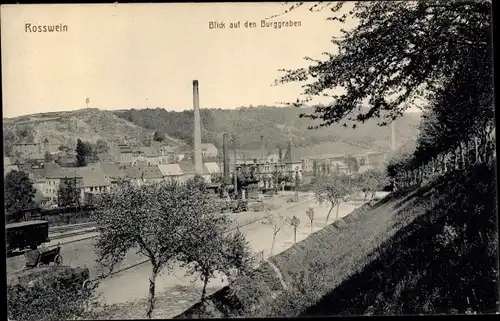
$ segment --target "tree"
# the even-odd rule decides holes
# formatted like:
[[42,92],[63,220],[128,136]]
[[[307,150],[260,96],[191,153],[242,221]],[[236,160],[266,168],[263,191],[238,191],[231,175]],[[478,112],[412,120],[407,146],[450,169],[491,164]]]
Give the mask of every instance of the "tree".
[[22,210],[31,208],[34,204],[33,199],[35,195],[35,189],[26,172],[13,170],[6,175],[4,185],[4,200],[5,210],[7,214],[14,214]]
[[155,131],[153,138],[153,140],[158,142],[162,142],[166,139],[165,134],[162,133],[158,131]]
[[[343,1],[324,4],[322,8],[329,8],[333,13],[329,20],[341,23],[358,23],[355,27],[342,31],[342,37],[332,39],[332,43],[338,48],[335,54],[327,53],[328,58],[324,60],[306,58],[313,63],[309,67],[292,70],[283,70],[286,74],[276,81],[277,84],[300,81],[308,82],[304,85],[305,102],[316,96],[329,95],[334,101],[331,105],[324,107],[316,107],[313,114],[301,116],[316,119],[323,119],[322,127],[347,119],[356,122],[363,122],[369,118],[382,117],[381,125],[401,116],[403,111],[419,98],[427,98],[427,93],[439,92],[444,81],[452,78],[463,66],[470,65],[467,60],[472,57],[491,57],[491,1],[462,2],[437,0],[421,1],[359,2],[347,4]],[[370,107],[353,114],[366,101]],[[331,91],[342,88],[345,92],[341,94],[332,94]],[[339,14],[340,9],[346,10],[345,14]],[[492,84],[491,77],[485,83]]]
[[300,220],[294,215],[289,221],[289,224],[293,227],[294,231],[294,243],[296,243],[296,238],[297,230],[300,224]]
[[46,163],[50,163],[50,162],[54,161],[54,158],[52,154],[51,155],[48,151],[46,152],[45,152],[44,156],[44,160]]
[[32,284],[17,283],[7,284],[7,311],[9,320],[46,320],[48,321],[84,319],[95,319],[92,309],[98,306],[95,295],[96,283],[82,289],[82,282],[75,282],[74,280],[81,279],[83,268],[60,267],[56,269],[50,269],[43,271],[43,282],[29,282]]
[[297,202],[299,201],[298,190],[300,184],[300,180],[298,170],[295,174],[295,178],[294,191],[295,189],[294,197],[294,201]]
[[249,246],[243,234],[238,231],[235,233],[226,233],[230,229],[231,223],[228,216],[222,216],[214,212],[208,212],[197,221],[192,231],[194,239],[193,243],[187,245],[183,250],[180,259],[184,263],[183,266],[188,268],[187,275],[195,275],[202,280],[203,284],[201,296],[201,301],[205,303],[206,295],[206,290],[209,280],[217,276],[216,273],[222,273],[231,280],[234,280],[236,276],[248,274],[252,269],[253,263]]
[[328,212],[325,224],[328,222],[331,212],[335,206],[337,206],[336,219],[338,219],[339,209],[341,203],[346,200],[346,198],[351,192],[351,186],[348,181],[348,178],[344,176],[329,176],[321,178],[315,183],[314,188],[315,197],[320,204],[326,201],[330,204],[330,208]]
[[357,159],[353,156],[351,155],[347,155],[344,159],[344,161],[348,167],[349,171],[352,173],[357,173],[359,170],[360,166]]
[[[136,249],[150,260],[152,269],[149,281],[149,291],[147,311],[147,317],[151,319],[154,309],[156,276],[164,269],[179,259],[183,259],[192,263],[197,267],[206,268],[207,264],[195,265],[203,259],[195,254],[203,252],[197,247],[202,245],[199,238],[205,238],[209,244],[202,244],[211,249],[211,254],[221,256],[219,245],[223,247],[226,266],[238,263],[236,259],[230,257],[231,248],[218,233],[217,226],[209,221],[214,218],[217,223],[220,204],[207,191],[203,178],[197,176],[183,184],[179,184],[174,181],[144,184],[124,184],[118,189],[108,194],[104,194],[97,197],[94,218],[100,232],[96,244],[97,261],[104,266],[112,270],[116,263],[122,261],[128,251],[132,249]],[[218,236],[213,241],[207,240],[205,234]],[[221,267],[212,267],[210,262],[210,272]],[[230,244],[242,245],[238,240]]]
[[270,252],[270,256],[271,254],[272,256],[275,243],[275,240],[277,235],[280,231],[286,222],[286,218],[276,213],[272,213],[267,215],[265,221],[263,222],[264,224],[272,226],[273,232],[272,242]]
[[102,140],[103,139],[99,139],[96,141],[95,148],[95,152],[98,153],[105,153],[109,151],[109,146],[106,141]]
[[142,142],[143,146],[148,147],[150,147],[152,144],[152,138],[147,136],[144,136],[142,140]]
[[59,186],[58,195],[58,205],[63,207],[70,206],[80,206],[80,198],[81,193],[80,190],[79,183],[76,178],[66,178],[68,177],[62,179]]
[[389,182],[386,174],[381,171],[373,170],[375,169],[370,169],[358,175],[355,183],[359,189],[363,192],[364,196],[363,203],[367,200],[369,194],[370,196],[370,200],[372,199],[376,191],[378,191],[385,187]]
[[83,167],[87,165],[87,161],[90,156],[92,155],[92,151],[91,146],[87,143],[83,142],[79,139],[78,138],[75,152],[76,152],[77,167]]
[[315,212],[314,213],[314,208],[310,207],[306,210],[306,215],[307,215],[310,221],[310,222],[311,234],[313,230],[313,224]]

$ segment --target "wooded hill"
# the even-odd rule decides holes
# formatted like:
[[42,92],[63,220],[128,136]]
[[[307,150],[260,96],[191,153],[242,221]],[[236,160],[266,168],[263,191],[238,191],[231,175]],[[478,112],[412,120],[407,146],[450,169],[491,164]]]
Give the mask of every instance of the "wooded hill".
[[[379,127],[373,119],[354,128],[337,125],[316,129],[308,129],[308,127],[318,125],[318,123],[306,118],[299,118],[300,113],[310,113],[312,108],[278,107],[260,106],[256,107],[242,107],[234,110],[220,109],[201,109],[202,133],[202,143],[213,143],[216,147],[221,148],[223,132],[236,133],[236,147],[240,149],[257,149],[261,147],[260,136],[263,135],[267,148],[285,148],[289,138],[293,140],[295,147],[307,147],[334,142],[344,142],[372,149],[386,150],[390,148],[391,136],[389,127]],[[157,108],[155,109],[135,109],[113,112],[118,116],[147,129],[159,131],[171,136],[184,140],[188,144],[192,144],[193,132],[193,110],[178,112]],[[420,122],[420,113],[408,113],[396,122],[396,142],[397,146],[401,145],[409,139],[414,140],[418,133],[417,127]],[[334,152],[325,149],[324,153]]]

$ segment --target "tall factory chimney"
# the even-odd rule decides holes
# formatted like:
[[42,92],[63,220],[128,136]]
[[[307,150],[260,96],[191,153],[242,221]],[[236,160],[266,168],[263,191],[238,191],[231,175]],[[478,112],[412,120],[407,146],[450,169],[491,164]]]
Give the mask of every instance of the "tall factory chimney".
[[292,154],[291,156],[292,150],[292,140],[290,137],[289,140],[286,152],[285,159],[283,159],[287,162],[292,162]]
[[224,181],[225,185],[230,183],[229,162],[229,142],[228,135],[225,131],[223,134],[223,173]]
[[195,174],[203,174],[202,165],[201,142],[201,125],[200,116],[199,97],[198,80],[193,80],[193,96],[194,118],[194,130],[193,134],[194,142],[194,166]]
[[396,150],[396,140],[395,125],[395,121],[394,119],[391,123],[391,150],[394,151]]

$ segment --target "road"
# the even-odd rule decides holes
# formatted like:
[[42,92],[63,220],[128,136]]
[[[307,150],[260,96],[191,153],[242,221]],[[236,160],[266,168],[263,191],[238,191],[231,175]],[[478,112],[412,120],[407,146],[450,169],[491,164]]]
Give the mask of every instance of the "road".
[[[95,261],[94,247],[95,239],[85,239],[77,242],[62,245],[61,250],[61,254],[63,258],[63,264],[73,266],[85,266],[89,268],[91,280],[95,278],[104,272],[108,272],[98,266]],[[235,228],[240,225],[243,225],[265,216],[264,212],[250,212],[240,213],[229,213],[233,219],[232,227]],[[138,263],[144,261],[145,257],[139,254],[134,250],[130,250],[122,262],[116,266],[115,270],[133,265]],[[24,256],[20,255],[7,259],[7,273],[23,269],[25,262]],[[286,203],[284,199],[290,195],[285,194],[278,197],[264,201],[272,208]],[[66,239],[56,239],[44,245],[48,247],[57,246],[57,242],[65,243]],[[309,193],[303,193],[300,197],[301,200],[305,200],[313,196]],[[84,235],[73,238],[77,239],[85,237]],[[98,235],[98,233],[89,233],[89,235]],[[69,240],[72,238],[66,238]]]
[[[156,290],[159,296],[169,297],[167,300],[163,299],[158,301],[154,318],[170,318],[184,311],[199,300],[201,294],[202,282],[191,277],[185,277],[183,269],[178,265],[174,265],[170,271],[160,274],[156,282]],[[108,304],[114,304],[140,300],[137,304],[134,313],[119,316],[123,318],[139,318],[144,317],[145,305],[144,300],[148,294],[148,279],[151,273],[151,264],[143,264],[113,276],[101,281],[98,291]],[[290,217],[296,215],[300,220],[300,225],[297,232],[297,243],[306,238],[311,233],[310,222],[305,213],[308,207],[315,207],[315,219],[313,225],[313,232],[324,227],[328,209],[327,205],[321,205],[311,201],[287,211],[280,211],[281,216]],[[272,238],[272,226],[258,223],[239,228],[244,233],[254,253],[264,251],[264,258],[269,257]],[[293,228],[286,224],[276,237],[273,253],[277,254],[287,249],[293,245]],[[217,277],[209,283],[208,294],[212,293],[228,284]],[[339,218],[348,214],[359,205],[345,203],[340,205]],[[335,209],[329,221],[331,224],[335,219]]]
[[[174,265],[171,270],[162,272],[157,279],[156,290],[160,297],[164,293],[168,293],[170,297],[158,304],[155,318],[169,318],[184,311],[198,300],[202,285],[201,281],[185,276],[184,270],[178,265]],[[151,268],[150,264],[146,262],[101,280],[98,292],[107,304],[113,304],[141,300],[147,297]],[[284,204],[284,200],[288,195],[266,201],[278,205],[285,205],[270,212],[289,218],[295,215],[300,219],[300,225],[297,232],[297,243],[310,235],[310,222],[305,213],[308,207],[315,207],[315,218],[313,226],[313,232],[322,228],[325,224],[325,219],[329,208],[325,205],[316,204],[310,193],[301,193],[299,204],[293,203]],[[61,251],[64,261],[63,265],[78,266],[85,266],[89,268],[91,280],[97,277],[105,271],[96,264],[95,260],[94,245],[95,239],[87,239],[77,242],[62,245]],[[271,255],[270,250],[272,239],[272,225],[263,225],[261,221],[241,227],[240,231],[244,233],[254,253],[263,251],[265,259]],[[293,245],[293,228],[286,223],[276,237],[273,254],[280,253]],[[241,213],[228,214],[234,218],[233,227],[240,226],[265,216],[265,212],[245,212]],[[135,265],[144,261],[145,257],[131,250],[120,264],[116,266],[115,270]],[[24,256],[7,259],[7,273],[24,267]],[[340,206],[339,217],[343,217],[355,209],[357,205],[345,203]],[[209,293],[213,292],[227,284],[218,278],[211,281],[209,285]],[[139,314],[126,316],[141,318],[144,308],[138,308]],[[181,301],[180,297],[184,298],[186,293],[191,293],[190,299]],[[335,220],[335,209],[330,217],[329,224]]]

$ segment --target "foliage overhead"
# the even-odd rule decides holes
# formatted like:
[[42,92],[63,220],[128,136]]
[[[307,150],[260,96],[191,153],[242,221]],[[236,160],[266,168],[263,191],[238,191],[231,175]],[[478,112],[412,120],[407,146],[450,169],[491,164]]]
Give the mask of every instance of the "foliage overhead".
[[[329,105],[316,107],[314,113],[302,115],[303,117],[322,120],[321,126],[326,126],[346,120],[357,122],[363,122],[371,118],[379,118],[379,124],[384,125],[398,117],[418,99],[427,99],[460,71],[461,67],[469,65],[470,57],[485,57],[491,50],[491,1],[469,1],[433,0],[428,1],[370,1],[353,3],[344,1],[325,4],[322,8],[329,8],[332,13],[330,20],[336,23],[357,22],[356,27],[347,30],[341,29],[342,36],[331,40],[337,53],[325,53],[328,59],[320,60],[307,57],[311,62],[310,67],[293,70],[282,70],[286,74],[276,81],[277,85],[292,82],[305,82],[302,103],[310,101],[314,96],[330,96],[333,102]],[[359,108],[367,104],[370,109],[363,113]],[[345,93],[335,94],[330,91],[342,89]]]

